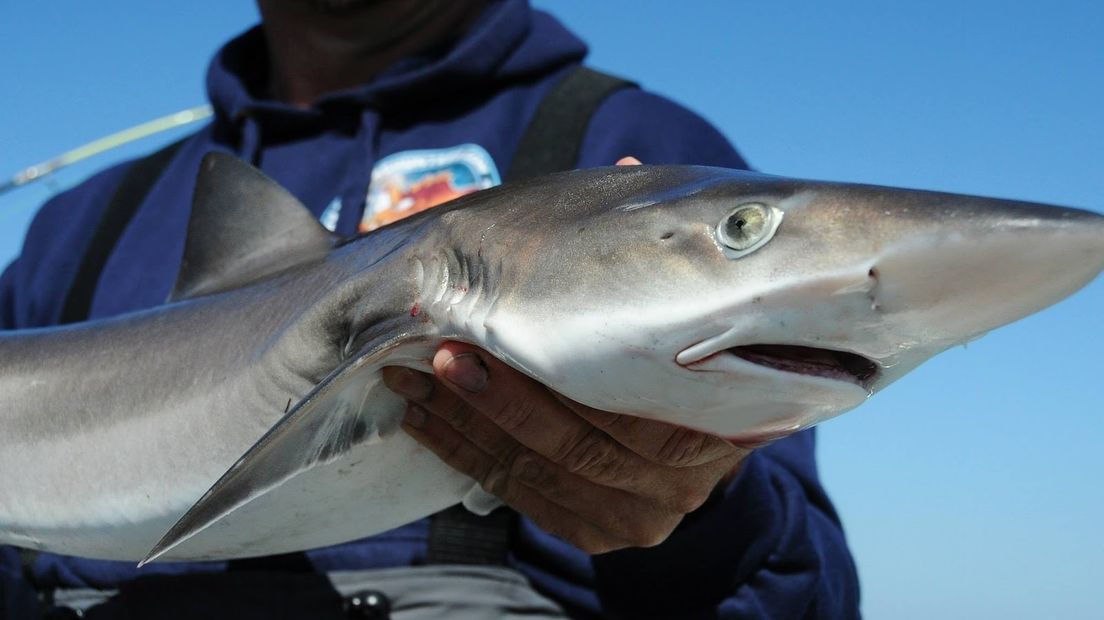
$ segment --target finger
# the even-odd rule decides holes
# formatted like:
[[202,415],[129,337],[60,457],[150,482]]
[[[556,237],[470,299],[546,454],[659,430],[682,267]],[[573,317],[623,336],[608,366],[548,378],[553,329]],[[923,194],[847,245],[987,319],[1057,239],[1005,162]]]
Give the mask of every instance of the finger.
[[[470,464],[461,471],[482,482],[497,476],[507,478],[504,484],[524,484],[547,499],[597,527],[637,546],[654,545],[657,534],[666,527],[672,529],[688,510],[680,510],[664,501],[657,501],[653,496],[666,500],[665,491],[678,486],[670,484],[656,486],[650,495],[643,496],[616,488],[596,484],[568,471],[527,448],[488,419],[466,407],[446,407],[444,415],[438,415],[430,408],[429,428],[437,430],[437,434],[454,443],[453,436],[463,438],[490,459],[476,466]],[[702,493],[695,495],[695,501],[705,502],[712,483]],[[448,431],[437,424],[438,419],[448,425]]]
[[484,452],[445,422],[427,411],[414,405],[403,420],[403,429],[420,443],[436,454],[443,462],[476,480],[484,490],[502,499],[505,503],[534,521],[539,527],[562,538],[589,553],[599,553],[630,546],[630,541],[621,540],[564,507],[544,497],[533,488],[519,482],[492,456]]
[[451,427],[485,451],[501,459],[511,458],[507,452],[518,443],[504,431],[488,420],[456,393],[449,389],[440,385],[434,377],[405,368],[384,368],[384,382],[392,390],[447,422]]
[[642,165],[642,162],[636,158],[632,156],[627,156],[619,159],[616,163],[617,166],[634,165]]
[[[552,467],[550,463],[498,425],[451,390],[442,389],[425,375],[408,369],[386,369],[385,381],[394,390],[416,402],[429,412],[444,421],[457,433],[465,438],[522,481],[526,480],[526,473],[539,471],[540,475],[529,483],[553,501],[578,512],[586,513],[597,504],[590,503],[598,500],[599,491],[616,491],[623,496],[616,499],[627,504],[642,504],[631,508],[643,510],[647,507],[629,493],[610,487],[600,487],[562,467]],[[558,408],[572,425],[583,427],[584,423],[552,399],[548,399],[548,406]],[[541,386],[534,396],[547,397],[547,391]],[[549,421],[547,411],[533,417]],[[591,429],[604,442],[610,442],[601,432]],[[649,490],[653,492],[657,484],[649,484]],[[622,465],[610,465],[611,468],[621,469]],[[462,357],[470,353],[457,353]],[[477,380],[485,384],[484,377]],[[655,467],[643,463],[643,467]]]
[[[691,512],[707,500],[719,480],[738,460],[735,448],[718,439],[731,451],[711,461],[695,462],[679,468],[671,467],[646,458],[615,441],[607,434],[576,414],[548,389],[473,346],[449,341],[442,346],[433,360],[434,368],[444,384],[519,442],[570,472],[602,486],[616,488],[654,501],[680,514]],[[469,409],[441,407],[443,415],[466,434],[471,433]],[[477,391],[450,385],[450,376],[481,390]],[[646,433],[640,440],[648,440]]]
[[564,405],[615,440],[646,459],[658,463],[677,468],[693,467],[719,460],[746,454],[750,450],[738,447],[719,437],[684,427],[636,416],[616,414],[591,408],[562,397],[558,398]]
[[406,367],[388,366],[381,369],[381,377],[386,387],[398,395],[415,402],[422,402],[429,398],[434,390],[434,383],[431,376]]
[[[530,435],[528,446],[536,452],[560,464],[566,473],[573,472],[604,487],[616,488],[652,501],[676,514],[688,514],[706,501],[720,479],[740,461],[737,457],[719,458],[710,463],[676,469],[657,465],[617,445],[607,435],[564,408],[564,404],[578,406],[580,412],[604,421],[608,418],[634,420],[631,416],[607,414],[552,396],[544,410],[526,417],[544,423],[528,433],[529,425],[521,427],[520,432],[508,433],[483,415],[457,394],[467,390],[444,389],[426,375],[407,369],[385,369],[384,379],[391,389],[421,404],[479,447],[502,463],[512,463],[518,455],[519,441]],[[487,371],[481,363],[464,371],[468,375],[462,378],[469,386],[486,387],[488,380]],[[464,345],[449,348],[463,362],[473,362],[472,356],[478,349]],[[587,504],[557,496],[553,500],[588,515]],[[531,396],[545,398],[553,393],[532,381],[535,387]],[[528,378],[508,368],[503,374],[531,382]],[[567,432],[556,418],[576,429],[573,434]],[[556,488],[576,488],[581,480],[575,480],[573,485],[565,483]],[[555,447],[557,434],[563,434],[563,446]],[[643,442],[654,438],[645,433],[638,439]],[[582,502],[589,502],[592,494],[582,495]],[[551,454],[565,455],[558,462]],[[548,496],[548,489],[537,488]]]
[[[454,342],[447,342],[441,346],[433,360],[434,370],[445,385],[512,437],[538,454],[591,481],[635,491],[641,472],[647,472],[650,464],[565,407],[548,389],[473,346]],[[471,390],[472,386],[493,385],[493,389]],[[643,489],[652,490],[653,481],[646,480]]]
[[535,492],[555,505],[565,509],[576,518],[581,518],[617,540],[626,542],[635,547],[653,546],[665,540],[686,514],[654,500],[614,488],[597,485],[568,472],[561,467],[530,451],[520,451],[512,463],[500,463],[502,485],[514,485],[514,490],[520,494]]
[[460,433],[467,436],[471,433],[470,426],[477,413],[468,403],[454,392],[440,385],[433,376],[406,368],[384,367],[382,374],[385,385],[397,394],[420,406],[445,420]]
[[[609,413],[581,405],[549,391],[538,383],[522,376],[490,356],[484,361],[477,348],[459,343],[446,343],[447,356],[440,351],[434,360],[435,369],[445,382],[464,386],[462,391],[436,390],[426,375],[406,368],[384,368],[384,381],[392,390],[447,418],[454,427],[465,431],[465,419],[473,412],[460,408],[463,401],[494,404],[504,428],[515,432],[520,440],[538,452],[556,461],[563,461],[556,455],[566,451],[568,443],[576,446],[583,442],[590,451],[600,452],[606,450],[603,434],[652,461],[675,467],[690,467],[731,455],[739,450],[722,439],[681,427],[631,416]],[[509,393],[512,401],[529,402],[525,407],[495,401],[495,392],[475,398],[485,387],[492,368],[500,375],[515,375],[514,385],[496,385],[498,394]],[[540,409],[550,426],[560,426],[560,432],[550,434],[540,427],[529,433],[532,410]],[[556,403],[567,407],[591,424],[608,432],[598,433],[573,417],[547,413],[556,408]],[[572,437],[588,441],[570,441]]]

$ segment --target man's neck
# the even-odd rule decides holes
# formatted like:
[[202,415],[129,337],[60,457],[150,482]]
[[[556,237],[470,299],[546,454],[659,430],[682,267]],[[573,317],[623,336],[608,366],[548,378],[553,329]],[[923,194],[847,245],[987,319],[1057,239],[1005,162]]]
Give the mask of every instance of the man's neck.
[[394,62],[446,43],[460,36],[477,19],[487,0],[382,0],[364,3],[360,8],[326,13],[299,0],[258,0],[270,56],[269,79],[271,96],[298,107],[307,108],[325,94],[351,88],[369,81]]

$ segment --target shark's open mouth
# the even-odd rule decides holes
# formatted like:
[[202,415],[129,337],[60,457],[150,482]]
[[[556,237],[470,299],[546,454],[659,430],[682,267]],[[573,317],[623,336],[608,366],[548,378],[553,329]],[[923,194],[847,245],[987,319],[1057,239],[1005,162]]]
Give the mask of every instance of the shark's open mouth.
[[726,349],[722,352],[730,354],[752,363],[781,371],[851,382],[868,389],[877,375],[878,367],[874,362],[857,354],[840,351],[792,345],[759,344],[739,346]]

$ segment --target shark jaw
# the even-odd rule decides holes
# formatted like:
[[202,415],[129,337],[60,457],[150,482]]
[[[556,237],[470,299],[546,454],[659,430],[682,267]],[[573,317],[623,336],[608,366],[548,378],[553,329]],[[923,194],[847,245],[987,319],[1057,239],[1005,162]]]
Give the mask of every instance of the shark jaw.
[[820,378],[852,384],[871,392],[881,369],[876,363],[860,355],[850,352],[797,345],[781,344],[754,344],[729,347],[692,361],[686,361],[683,351],[676,360],[681,366],[694,371],[715,371],[728,368],[738,369],[743,365],[752,364],[779,372]]
[[[765,375],[774,377],[774,385],[805,384],[805,390],[825,393],[827,401],[845,400],[850,396],[854,407],[873,394],[875,383],[881,373],[880,366],[867,358],[850,352],[785,344],[753,344],[728,347],[701,357],[699,346],[684,350],[676,358],[676,363],[687,371],[726,375],[737,384]],[[788,414],[764,422],[758,427],[733,434],[725,434],[726,439],[738,446],[751,449],[760,447],[817,423],[826,416],[824,412],[814,408],[799,406],[788,411],[784,408],[780,411]]]

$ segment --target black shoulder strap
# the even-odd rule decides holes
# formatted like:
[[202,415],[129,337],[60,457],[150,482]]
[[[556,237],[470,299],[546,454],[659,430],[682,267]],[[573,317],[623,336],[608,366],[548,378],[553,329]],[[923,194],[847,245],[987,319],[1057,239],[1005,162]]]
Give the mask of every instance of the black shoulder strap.
[[66,296],[59,322],[64,324],[82,321],[88,318],[92,299],[102,271],[120,237],[151,189],[180,148],[185,140],[179,140],[134,163],[128,170],[113,194],[99,220]]
[[[556,83],[539,103],[533,118],[524,133],[509,169],[506,180],[511,181],[572,169],[576,166],[590,120],[597,108],[614,92],[635,85],[630,82],[580,66]],[[505,564],[511,536],[516,523],[516,514],[508,509],[498,509],[486,516],[475,515],[459,504],[434,515],[430,526],[427,561],[433,564],[467,564],[500,565]]]
[[631,82],[581,66],[569,73],[551,88],[540,103],[520,142],[509,169],[507,180],[512,181],[576,168],[585,135],[592,116],[601,104],[616,91],[636,85]]

